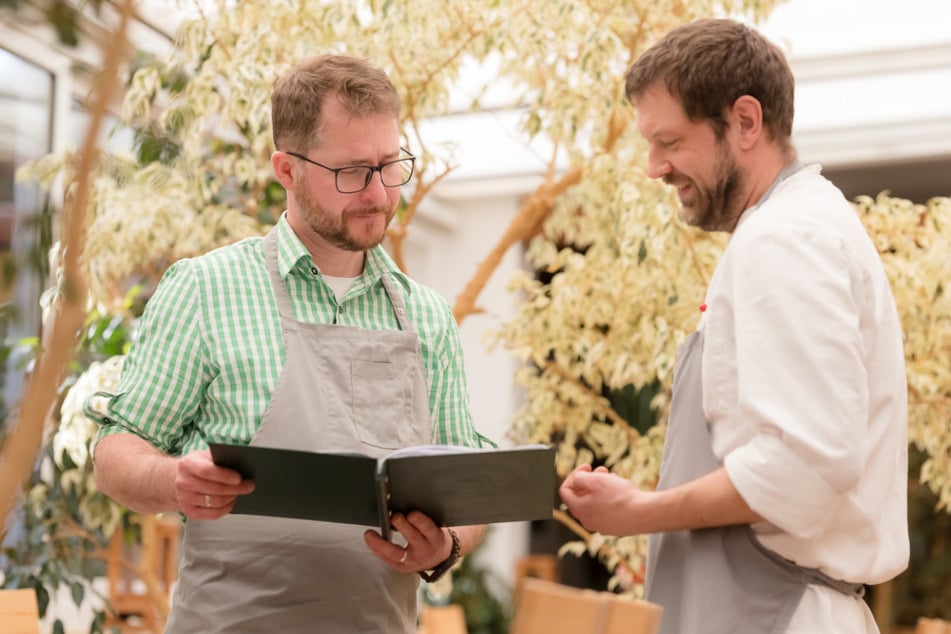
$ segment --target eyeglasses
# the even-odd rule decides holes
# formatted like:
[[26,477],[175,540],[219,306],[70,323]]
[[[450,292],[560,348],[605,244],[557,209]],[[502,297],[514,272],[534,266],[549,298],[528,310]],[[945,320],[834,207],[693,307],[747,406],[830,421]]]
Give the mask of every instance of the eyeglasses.
[[287,151],[286,153],[304,161],[318,166],[334,173],[335,179],[335,187],[339,193],[347,194],[360,192],[368,187],[375,172],[379,172],[382,184],[386,187],[398,187],[407,183],[412,178],[416,157],[412,155],[404,147],[399,149],[410,156],[379,164],[375,166],[365,166],[361,165],[338,168],[333,168],[322,164],[296,152]]

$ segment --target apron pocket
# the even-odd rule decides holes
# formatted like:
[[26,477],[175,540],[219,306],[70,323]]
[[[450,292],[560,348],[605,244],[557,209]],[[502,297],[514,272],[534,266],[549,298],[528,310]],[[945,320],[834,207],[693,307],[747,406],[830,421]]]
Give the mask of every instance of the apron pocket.
[[395,366],[389,362],[384,362],[353,359],[351,363],[351,374],[353,401],[353,416],[356,433],[361,442],[376,447],[387,449],[395,449],[403,446],[400,440],[400,428],[408,423],[402,415],[406,410],[406,386]]

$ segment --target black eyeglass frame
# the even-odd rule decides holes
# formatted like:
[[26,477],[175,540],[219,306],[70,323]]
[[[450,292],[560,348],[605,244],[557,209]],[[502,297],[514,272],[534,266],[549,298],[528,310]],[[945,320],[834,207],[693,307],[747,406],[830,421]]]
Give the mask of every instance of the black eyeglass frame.
[[[359,193],[368,187],[373,177],[374,173],[379,173],[382,184],[386,187],[400,187],[411,181],[415,168],[415,161],[417,157],[404,148],[400,146],[401,151],[408,155],[403,157],[382,163],[376,166],[364,165],[354,165],[337,168],[333,168],[322,164],[309,158],[302,154],[291,151],[285,151],[286,154],[320,167],[333,173],[335,186],[338,193],[347,194]],[[339,173],[343,171],[354,169],[355,168],[364,168],[369,170],[363,186],[359,189],[351,191],[344,191],[340,189],[339,182]],[[403,182],[396,185],[388,185],[383,180],[383,170],[386,166],[409,160],[410,167],[405,179]]]

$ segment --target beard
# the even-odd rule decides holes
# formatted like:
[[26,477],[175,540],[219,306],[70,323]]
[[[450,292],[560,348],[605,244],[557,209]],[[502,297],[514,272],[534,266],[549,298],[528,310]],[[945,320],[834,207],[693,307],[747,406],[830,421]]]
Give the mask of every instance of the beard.
[[[383,206],[345,210],[337,218],[325,210],[307,188],[302,187],[295,192],[295,200],[301,217],[310,229],[328,243],[347,251],[366,251],[381,244],[385,236],[387,228],[395,213],[395,207]],[[384,220],[380,225],[378,217],[382,217]]]
[[715,162],[715,170],[712,185],[706,186],[679,173],[669,174],[664,177],[665,183],[677,187],[689,184],[695,197],[688,201],[681,200],[682,209],[681,217],[689,225],[698,227],[706,231],[732,231],[743,211],[740,199],[743,176],[732,155],[724,144],[719,143]]

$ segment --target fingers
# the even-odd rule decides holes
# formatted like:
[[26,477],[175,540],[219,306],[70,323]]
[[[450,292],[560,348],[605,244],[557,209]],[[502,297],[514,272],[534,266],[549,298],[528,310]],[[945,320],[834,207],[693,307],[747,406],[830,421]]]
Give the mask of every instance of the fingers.
[[[572,486],[578,477],[583,477],[583,474],[587,474],[592,472],[592,466],[589,464],[583,464],[578,466],[570,472],[563,482],[561,487]],[[600,466],[598,470],[603,469]]]
[[445,529],[438,526],[427,516],[417,511],[406,514],[394,513],[390,519],[393,528],[405,538],[406,547],[394,544],[384,539],[375,531],[368,531],[364,534],[365,542],[378,557],[391,568],[400,572],[417,572],[423,570],[429,570],[446,560],[451,552],[452,540]]
[[438,526],[426,515],[417,511],[413,511],[407,514],[395,513],[391,516],[391,522],[395,529],[405,537],[407,544],[408,558],[415,562],[417,570],[426,570],[431,569],[447,559],[451,553],[452,541],[447,530]]
[[590,466],[586,469],[576,469],[564,481],[559,489],[559,494],[562,500],[572,514],[579,519],[583,517],[585,509],[585,502],[600,489],[599,483],[609,471],[599,469],[591,471]]
[[208,450],[190,452],[178,461],[175,482],[175,491],[180,509],[189,519],[217,519],[231,512],[238,495],[249,493],[254,489],[253,481],[243,479],[237,472],[215,465]]
[[589,465],[583,465],[589,467],[586,469],[577,469],[569,474],[560,487],[560,492],[563,494],[567,493],[573,496],[579,496],[591,491],[592,480],[595,480],[597,472],[592,472]]
[[213,461],[210,451],[206,450],[198,450],[190,453],[182,457],[179,462],[179,473],[188,477],[220,485],[223,490],[231,487],[241,487],[243,480],[240,474],[235,471],[216,465]]
[[369,530],[364,533],[364,538],[365,542],[371,550],[377,557],[391,568],[399,572],[410,573],[422,568],[417,567],[414,560],[410,560],[410,553],[409,548],[390,542],[379,535],[376,531]]

